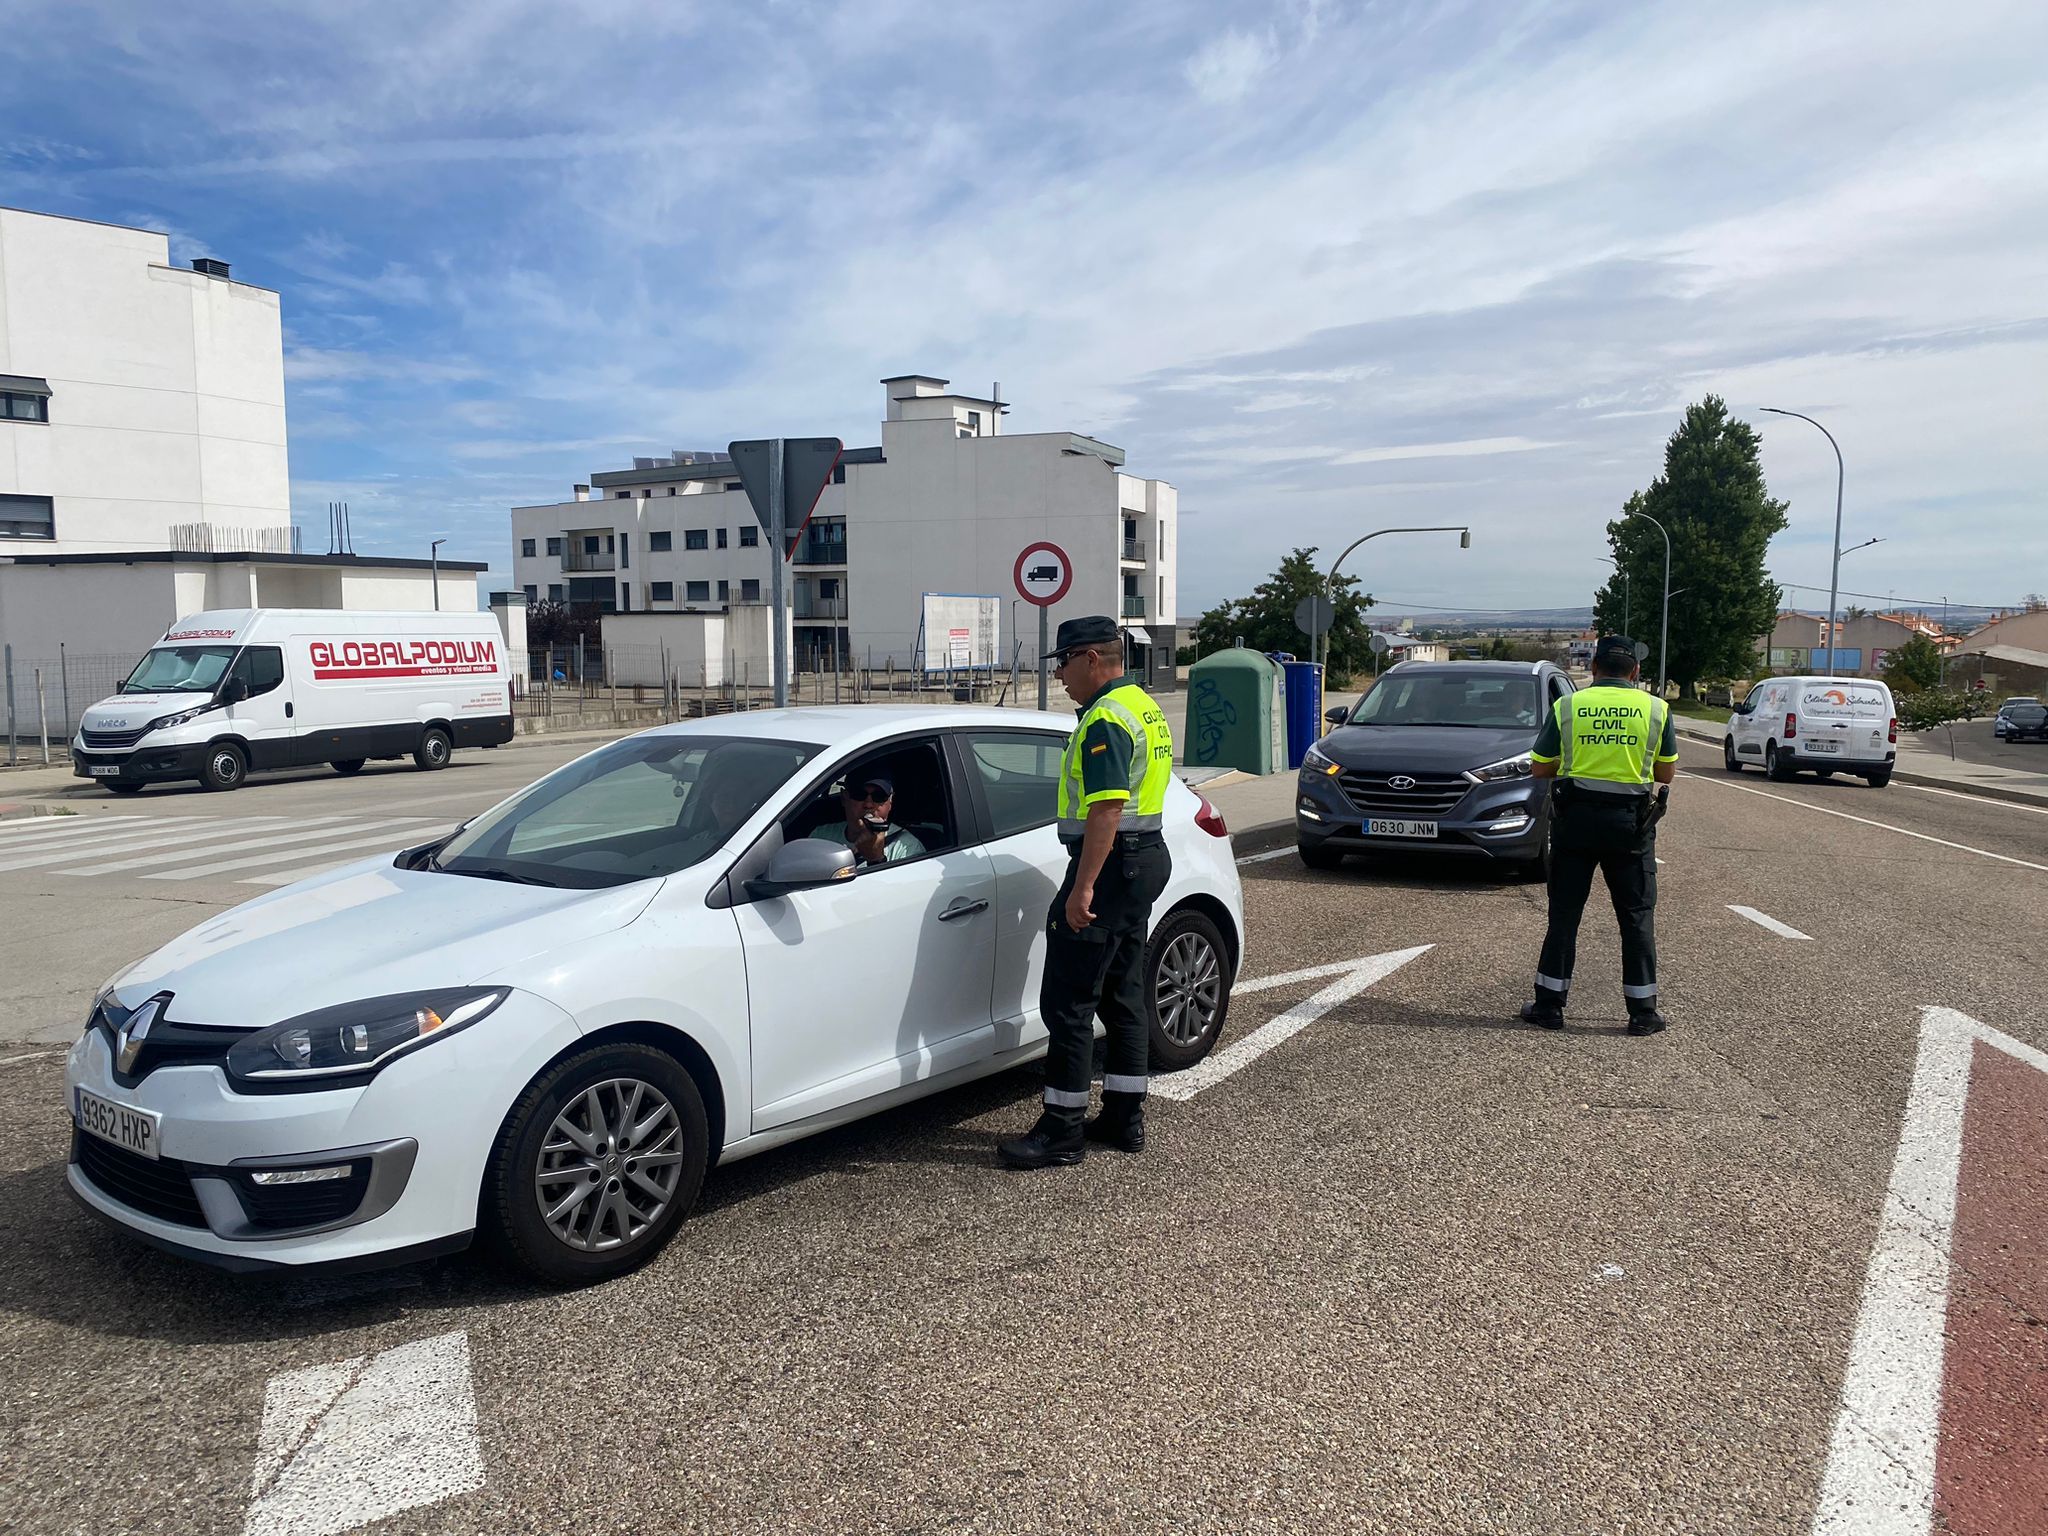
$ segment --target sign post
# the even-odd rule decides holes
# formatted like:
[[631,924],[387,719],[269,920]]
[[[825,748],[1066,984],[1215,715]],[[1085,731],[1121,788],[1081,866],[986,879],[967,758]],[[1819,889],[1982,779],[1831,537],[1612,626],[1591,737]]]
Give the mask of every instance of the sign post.
[[843,453],[843,443],[834,437],[732,441],[727,450],[773,552],[770,575],[773,661],[773,704],[786,708],[789,694],[788,567],[799,538]]
[[1013,573],[1014,582],[1021,597],[1038,608],[1038,684],[1040,709],[1048,708],[1049,681],[1046,654],[1051,646],[1048,639],[1049,608],[1067,595],[1072,583],[1072,565],[1064,550],[1051,542],[1041,541],[1027,546],[1017,557]]

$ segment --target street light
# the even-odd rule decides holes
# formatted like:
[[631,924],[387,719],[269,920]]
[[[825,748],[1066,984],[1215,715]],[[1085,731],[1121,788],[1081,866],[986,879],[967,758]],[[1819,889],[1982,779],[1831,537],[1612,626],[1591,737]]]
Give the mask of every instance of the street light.
[[1672,594],[1670,585],[1671,569],[1671,543],[1668,532],[1660,521],[1645,512],[1626,508],[1623,515],[1641,517],[1657,528],[1663,537],[1665,548],[1665,562],[1659,656],[1658,698],[1663,697],[1668,676],[1668,635],[1669,605]]
[[[1386,534],[1443,531],[1455,531],[1461,535],[1460,548],[1470,549],[1470,527],[1458,525],[1433,525],[1424,527],[1403,527],[1382,529],[1362,536],[1344,549],[1332,563],[1325,578],[1325,595],[1331,606],[1331,623],[1334,627],[1336,596],[1334,582],[1341,562],[1363,543]],[[1318,660],[1317,634],[1311,633],[1311,662]]]
[[1839,638],[1836,627],[1836,607],[1838,595],[1839,565],[1843,551],[1840,546],[1843,496],[1845,473],[1840,449],[1831,433],[1815,419],[1798,412],[1762,406],[1763,412],[1783,415],[1807,421],[1823,433],[1833,449],[1838,462],[1838,490],[1832,550],[1830,597],[1826,635],[1828,644],[1828,659],[1827,670],[1831,673],[1836,670]]
[[439,611],[438,574],[438,548],[448,540],[444,537],[430,542],[430,560],[432,565],[433,607],[435,611]]
[[1595,557],[1613,566],[1624,582],[1624,622],[1621,633],[1628,634],[1630,626],[1630,617],[1632,609],[1631,596],[1631,579],[1629,571],[1617,561],[1608,557]]

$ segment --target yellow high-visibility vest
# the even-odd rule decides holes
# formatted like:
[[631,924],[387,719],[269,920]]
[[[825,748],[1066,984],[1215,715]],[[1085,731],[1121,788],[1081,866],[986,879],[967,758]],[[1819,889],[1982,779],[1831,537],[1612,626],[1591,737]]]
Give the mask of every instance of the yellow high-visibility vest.
[[[1158,704],[1136,684],[1123,684],[1107,690],[1082,712],[1070,737],[1063,759],[1058,798],[1059,835],[1067,840],[1082,837],[1090,804],[1129,796],[1119,822],[1119,831],[1160,830],[1173,759],[1171,730]],[[1132,739],[1128,786],[1087,794],[1083,776],[1084,740],[1092,726],[1103,719]]]

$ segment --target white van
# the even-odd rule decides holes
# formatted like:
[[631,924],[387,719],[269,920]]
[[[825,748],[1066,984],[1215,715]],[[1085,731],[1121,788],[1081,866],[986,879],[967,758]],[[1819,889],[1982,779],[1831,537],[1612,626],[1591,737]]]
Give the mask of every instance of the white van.
[[1730,772],[1740,772],[1745,763],[1761,764],[1772,779],[1788,779],[1797,771],[1813,771],[1825,776],[1837,770],[1863,777],[1875,788],[1889,783],[1896,758],[1897,726],[1893,696],[1884,682],[1860,678],[1778,677],[1760,681],[1731,713],[1724,743],[1724,764]]
[[454,747],[503,744],[513,736],[511,670],[497,623],[489,613],[244,609],[203,612],[180,619],[141,660],[117,694],[86,709],[72,747],[74,773],[126,794],[158,781],[197,780],[213,790],[236,789],[250,771],[326,763],[342,774],[356,773],[367,760],[411,757],[422,770],[444,768]]

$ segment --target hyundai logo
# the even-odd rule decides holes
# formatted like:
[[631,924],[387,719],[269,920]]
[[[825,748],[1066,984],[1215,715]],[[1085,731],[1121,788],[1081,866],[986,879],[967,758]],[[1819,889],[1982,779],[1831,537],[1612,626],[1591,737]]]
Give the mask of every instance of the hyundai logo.
[[1391,776],[1388,781],[1389,788],[1396,790],[1409,790],[1415,788],[1417,781],[1413,777],[1404,774]]

